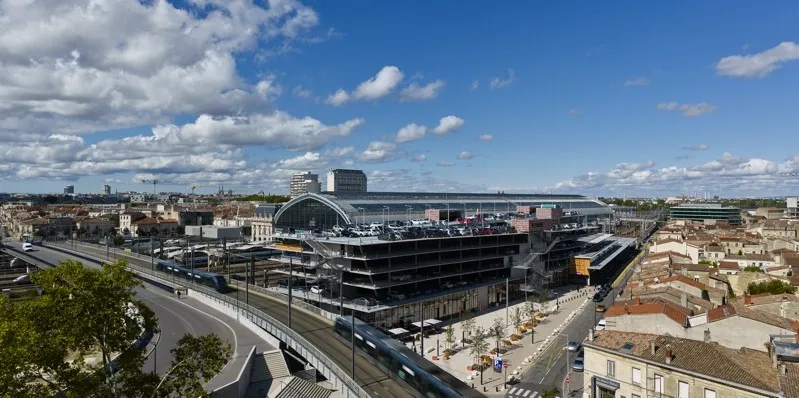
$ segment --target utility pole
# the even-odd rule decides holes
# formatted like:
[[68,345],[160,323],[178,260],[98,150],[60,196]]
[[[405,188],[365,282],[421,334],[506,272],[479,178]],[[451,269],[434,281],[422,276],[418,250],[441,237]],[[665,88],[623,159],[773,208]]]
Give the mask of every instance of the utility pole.
[[[290,264],[289,270],[288,287],[288,298],[287,302],[288,316],[288,327],[291,328],[292,322],[292,313],[291,309],[292,303],[292,283],[293,275],[292,271],[293,267],[293,257],[289,256]],[[354,332],[354,322],[353,324],[353,334]],[[354,365],[353,367],[353,373],[354,371]],[[354,344],[353,347],[354,350]],[[354,364],[354,358],[353,361]],[[353,317],[354,319],[354,314]]]

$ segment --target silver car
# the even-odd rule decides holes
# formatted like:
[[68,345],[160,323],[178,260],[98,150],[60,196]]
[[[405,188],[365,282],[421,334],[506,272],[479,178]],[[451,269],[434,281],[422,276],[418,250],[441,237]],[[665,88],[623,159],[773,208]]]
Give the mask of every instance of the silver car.
[[581,347],[581,343],[577,341],[570,341],[567,346],[567,349],[572,352],[574,352],[579,351]]
[[582,357],[578,357],[574,362],[572,369],[572,370],[576,372],[580,372],[584,371],[584,360]]

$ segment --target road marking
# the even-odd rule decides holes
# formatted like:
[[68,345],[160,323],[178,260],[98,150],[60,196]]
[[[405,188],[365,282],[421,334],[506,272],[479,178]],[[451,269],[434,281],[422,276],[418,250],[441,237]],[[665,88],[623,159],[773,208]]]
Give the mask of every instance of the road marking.
[[515,392],[518,388],[515,387],[509,391],[509,394],[515,394]]
[[[525,397],[526,397],[533,391],[528,390],[522,395]],[[533,393],[533,398],[538,395],[537,394],[537,393]]]

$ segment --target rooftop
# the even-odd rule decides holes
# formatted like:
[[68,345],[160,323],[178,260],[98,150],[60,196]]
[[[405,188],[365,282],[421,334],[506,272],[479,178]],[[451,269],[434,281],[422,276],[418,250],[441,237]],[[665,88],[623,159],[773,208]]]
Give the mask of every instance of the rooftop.
[[[649,334],[604,330],[597,331],[593,341],[586,341],[585,347],[597,349],[623,356],[627,356],[653,363],[662,367],[691,372],[702,375],[708,379],[735,383],[755,389],[764,390],[775,395],[783,391],[786,397],[799,397],[799,366],[794,363],[785,363],[788,370],[786,375],[781,375],[778,369],[774,368],[768,353],[745,348],[735,350],[724,347],[716,343]],[[666,364],[669,348],[671,352],[671,362]],[[653,342],[655,347],[654,354],[652,350]]]

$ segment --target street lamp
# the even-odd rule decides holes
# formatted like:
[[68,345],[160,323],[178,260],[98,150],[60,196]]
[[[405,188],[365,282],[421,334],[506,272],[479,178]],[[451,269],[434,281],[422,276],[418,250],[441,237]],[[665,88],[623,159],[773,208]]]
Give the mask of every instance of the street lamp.
[[387,221],[390,221],[390,209],[388,206],[384,206],[383,208],[386,212],[384,215],[383,223],[385,227],[387,225]]
[[566,389],[566,380],[569,379],[570,371],[571,369],[569,355],[569,348],[568,346],[569,342],[568,333],[557,333],[557,335],[565,336],[566,338],[567,346],[563,348],[566,352],[566,375],[562,382],[562,388],[561,390],[563,395],[566,396],[568,395]]
[[408,214],[407,217],[407,221],[410,222],[411,218],[411,214],[412,206],[408,205],[405,205]]
[[357,208],[357,209],[362,215],[362,223],[365,224],[365,209],[361,207]]

